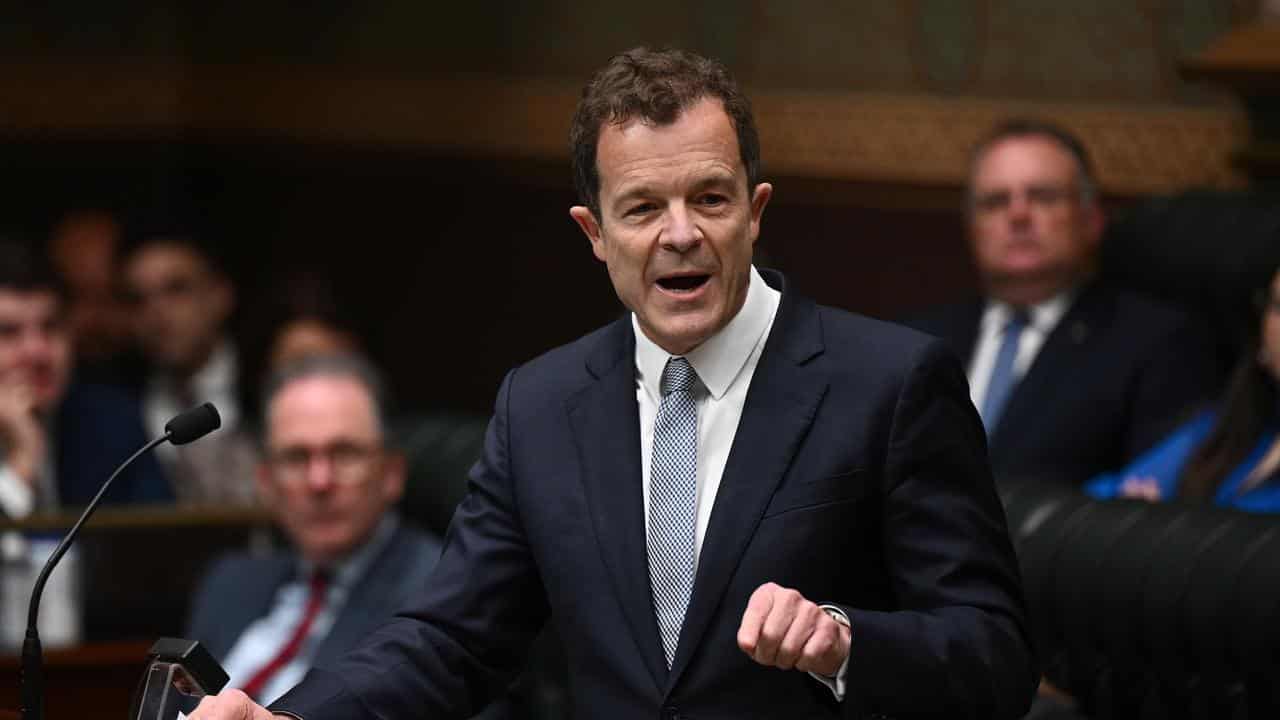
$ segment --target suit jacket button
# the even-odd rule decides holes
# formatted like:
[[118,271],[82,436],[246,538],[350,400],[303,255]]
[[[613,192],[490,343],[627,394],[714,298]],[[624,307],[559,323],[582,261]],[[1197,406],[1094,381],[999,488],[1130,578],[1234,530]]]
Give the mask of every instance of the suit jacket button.
[[680,720],[680,715],[677,708],[674,706],[665,706],[662,710],[661,716],[663,720]]

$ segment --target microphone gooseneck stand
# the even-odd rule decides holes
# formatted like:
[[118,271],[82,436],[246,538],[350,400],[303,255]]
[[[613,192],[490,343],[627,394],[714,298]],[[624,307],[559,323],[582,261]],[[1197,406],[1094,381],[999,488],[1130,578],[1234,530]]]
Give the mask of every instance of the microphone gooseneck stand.
[[21,656],[21,720],[43,720],[43,691],[42,648],[38,631],[39,604],[44,587],[53,569],[66,552],[82,527],[95,511],[101,499],[117,476],[127,468],[139,457],[166,441],[181,445],[202,437],[220,426],[220,417],[212,404],[206,403],[174,417],[165,425],[165,434],[149,442],[123,462],[109,477],[89,503],[77,521],[52,552],[34,583],[30,600],[27,626]]

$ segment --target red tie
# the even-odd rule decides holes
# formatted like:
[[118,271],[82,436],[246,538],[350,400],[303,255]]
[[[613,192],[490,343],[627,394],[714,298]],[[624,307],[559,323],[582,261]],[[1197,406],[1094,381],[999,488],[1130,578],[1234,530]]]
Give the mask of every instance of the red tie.
[[309,585],[309,595],[303,617],[289,639],[273,658],[260,668],[241,689],[252,698],[256,698],[270,679],[297,655],[324,603],[328,579],[325,573],[317,571],[312,574]]

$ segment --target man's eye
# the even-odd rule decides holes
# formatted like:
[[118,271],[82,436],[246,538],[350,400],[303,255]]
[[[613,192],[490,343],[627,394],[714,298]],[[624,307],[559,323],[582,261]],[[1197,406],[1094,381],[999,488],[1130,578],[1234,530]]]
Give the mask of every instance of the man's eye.
[[628,208],[625,213],[626,216],[637,216],[645,214],[655,209],[657,207],[652,203],[641,203]]
[[718,194],[708,194],[701,196],[700,201],[703,205],[711,206],[715,206],[723,204],[727,202],[727,198],[725,196]]
[[979,210],[986,211],[993,211],[1001,209],[1008,206],[1010,197],[1008,193],[990,193],[988,194],[978,195],[975,199],[974,204]]

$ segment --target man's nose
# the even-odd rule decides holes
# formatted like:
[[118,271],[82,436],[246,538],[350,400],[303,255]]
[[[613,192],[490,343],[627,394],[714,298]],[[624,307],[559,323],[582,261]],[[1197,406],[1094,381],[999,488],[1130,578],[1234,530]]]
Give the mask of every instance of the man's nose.
[[31,330],[22,333],[19,347],[22,357],[28,360],[42,360],[47,357],[52,346],[52,342],[49,334],[40,330]]
[[684,202],[675,202],[670,205],[667,215],[667,222],[663,230],[663,247],[679,253],[685,253],[698,245],[702,238],[702,232],[697,223],[696,217]]
[[1009,203],[1008,216],[1010,222],[1014,224],[1024,224],[1030,221],[1030,203],[1026,193],[1013,193],[1010,197]]
[[307,465],[306,486],[309,490],[316,492],[326,492],[334,486],[334,465],[331,458],[325,453],[316,453],[310,457]]

